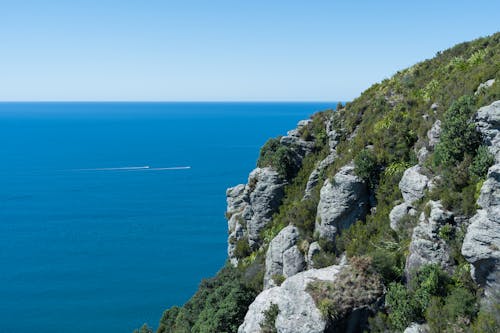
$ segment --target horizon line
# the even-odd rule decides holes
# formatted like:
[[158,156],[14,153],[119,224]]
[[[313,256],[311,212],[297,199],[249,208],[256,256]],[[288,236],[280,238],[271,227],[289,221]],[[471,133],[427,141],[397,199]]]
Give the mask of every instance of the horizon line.
[[31,100],[3,100],[5,101],[0,100],[0,103],[331,103],[346,102],[351,100]]

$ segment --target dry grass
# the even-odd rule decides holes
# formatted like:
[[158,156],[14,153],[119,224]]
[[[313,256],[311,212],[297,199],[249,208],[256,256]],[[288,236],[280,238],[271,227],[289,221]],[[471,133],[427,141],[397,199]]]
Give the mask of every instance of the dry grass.
[[363,257],[353,257],[351,260],[351,265],[342,270],[334,281],[317,280],[310,283],[306,289],[313,298],[319,310],[326,319],[335,320],[343,317],[355,308],[374,303],[383,294],[383,286],[380,276],[371,269],[371,258]]

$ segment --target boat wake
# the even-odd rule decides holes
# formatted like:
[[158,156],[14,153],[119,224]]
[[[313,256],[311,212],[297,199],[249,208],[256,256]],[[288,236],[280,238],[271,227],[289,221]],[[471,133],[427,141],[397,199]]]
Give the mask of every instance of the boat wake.
[[72,171],[157,171],[178,170],[186,170],[191,169],[191,166],[186,166],[164,167],[160,167],[140,166],[128,166],[124,167],[119,167],[97,168],[90,168],[76,169],[72,169]]

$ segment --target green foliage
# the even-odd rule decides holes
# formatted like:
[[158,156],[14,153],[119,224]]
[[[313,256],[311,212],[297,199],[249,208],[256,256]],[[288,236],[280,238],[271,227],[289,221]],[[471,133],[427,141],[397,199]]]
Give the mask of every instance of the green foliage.
[[377,160],[375,155],[372,150],[368,149],[364,149],[354,158],[355,166],[355,174],[364,180],[369,184],[373,186],[376,182],[378,169],[377,166]]
[[286,277],[284,275],[280,274],[274,274],[272,277],[272,279],[276,285],[280,286],[286,279]]
[[388,319],[393,328],[399,331],[403,331],[411,323],[417,318],[415,307],[412,301],[411,295],[408,289],[407,290],[403,284],[392,282],[389,286],[385,299],[385,303],[389,310]]
[[258,291],[249,286],[243,274],[235,268],[228,266],[220,271],[217,276],[211,279],[202,281],[198,290],[194,296],[182,307],[174,307],[164,313],[158,329],[158,333],[198,332],[236,332],[238,327],[241,323],[249,305],[257,295]]
[[278,305],[274,303],[271,303],[270,307],[268,309],[263,312],[264,316],[264,319],[262,323],[260,323],[261,330],[260,333],[277,333],[277,330],[275,326],[275,322],[278,315],[280,311]]
[[436,146],[435,161],[437,165],[443,165],[446,167],[450,167],[461,162],[464,158],[465,154],[473,155],[480,144],[480,136],[476,129],[476,126],[472,119],[472,115],[476,111],[474,98],[468,96],[462,96],[455,102],[451,106],[445,114],[444,120],[442,124],[442,130],[439,144]]
[[323,250],[313,255],[312,258],[314,268],[322,268],[327,267],[333,265],[337,263],[337,259],[335,253]]
[[388,325],[394,329],[400,331],[404,330],[411,322],[425,320],[429,325],[432,332],[443,332],[451,327],[455,328],[450,332],[463,332],[466,327],[470,325],[477,313],[477,300],[473,290],[468,288],[452,279],[436,265],[427,265],[420,269],[411,281],[410,287],[406,288],[403,284],[392,282],[389,286],[386,296],[386,305],[388,309]]
[[235,242],[237,243],[236,244],[234,254],[236,258],[240,259],[244,258],[248,256],[252,253],[251,249],[246,238],[242,238]]
[[134,333],[153,333],[153,331],[147,324],[143,324],[139,329],[134,330]]
[[478,179],[482,179],[486,177],[487,172],[489,168],[494,162],[494,156],[489,152],[488,147],[483,145],[478,148],[476,154],[475,158],[474,158],[472,163],[469,168],[470,175]]
[[500,304],[492,304],[494,305],[486,306],[481,309],[478,315],[477,319],[474,323],[472,327],[474,333],[496,333],[500,332]]
[[297,158],[293,150],[286,146],[281,144],[279,138],[272,138],[267,141],[261,149],[259,158],[257,162],[257,167],[267,167],[269,166],[273,168],[285,179],[291,179],[295,174],[297,170],[297,164],[296,162]]
[[373,269],[371,265],[371,259],[367,257],[353,257],[351,260],[351,266],[343,270],[339,273],[334,281],[315,280],[309,283],[305,290],[311,295],[324,318],[328,320],[334,320],[342,317],[351,310],[364,304],[369,304],[375,301],[382,295],[383,287],[379,276]]

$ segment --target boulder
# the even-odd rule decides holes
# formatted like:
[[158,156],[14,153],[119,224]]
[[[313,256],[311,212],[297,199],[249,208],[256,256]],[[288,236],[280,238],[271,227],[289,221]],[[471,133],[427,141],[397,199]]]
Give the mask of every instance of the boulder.
[[314,268],[314,260],[313,260],[315,255],[320,253],[321,249],[318,242],[315,242],[311,243],[308,250],[306,262],[307,262],[308,269],[313,268]]
[[321,175],[327,167],[331,165],[335,160],[337,156],[335,152],[331,152],[326,158],[319,162],[315,169],[312,171],[307,182],[304,196],[304,200],[310,197],[314,188],[318,183],[320,179]]
[[491,79],[479,84],[479,85],[475,93],[475,95],[477,95],[481,93],[483,91],[489,88],[495,83],[495,79]]
[[406,262],[405,273],[408,281],[411,280],[412,275],[423,266],[429,264],[437,264],[447,272],[453,273],[454,263],[450,253],[450,247],[440,235],[440,230],[447,224],[450,232],[454,232],[455,225],[453,215],[450,211],[445,210],[439,201],[429,201],[427,205],[431,209],[428,217],[425,213],[421,213],[417,226],[414,228],[409,249],[409,254]]
[[487,106],[480,108],[477,113],[475,121],[478,127],[478,130],[482,133],[485,143],[489,148],[490,152],[495,156],[496,163],[500,163],[500,101],[496,101],[491,104]]
[[323,269],[312,269],[297,274],[285,280],[281,286],[272,287],[261,292],[249,307],[243,323],[238,330],[239,333],[255,333],[261,331],[261,324],[264,320],[264,312],[270,308],[272,304],[276,304],[279,308],[279,312],[275,322],[275,326],[278,332],[283,333],[324,333],[327,322],[322,316],[310,294],[306,290],[308,283],[317,279],[328,281],[334,281],[336,276],[341,270],[342,266],[331,266]]
[[416,212],[415,210],[412,206],[405,202],[403,202],[392,209],[389,215],[390,225],[391,228],[396,231],[400,229],[400,223],[406,215],[416,216]]
[[405,329],[403,333],[426,333],[430,332],[429,326],[426,324],[424,324],[412,323],[410,326]]
[[441,122],[440,120],[436,120],[436,122],[432,125],[431,129],[427,132],[427,136],[429,140],[429,145],[430,147],[434,147],[439,141],[441,132]]
[[294,275],[299,272],[304,270],[306,266],[304,255],[300,251],[296,245],[299,237],[299,232],[296,227],[289,225],[280,231],[276,237],[270,242],[266,255],[265,267],[264,284],[265,289],[275,286],[276,284],[272,277],[279,276],[288,277]]
[[404,201],[411,204],[420,199],[424,196],[424,192],[430,179],[427,176],[423,174],[423,170],[421,166],[416,165],[405,170],[405,171],[399,185]]
[[320,199],[318,204],[315,228],[321,238],[325,238],[333,242],[337,233],[341,230],[347,228],[358,220],[364,219],[369,209],[369,196],[366,184],[363,180],[354,174],[354,164],[350,163],[339,170],[331,182],[328,178],[324,183],[320,193]]
[[247,185],[240,185],[230,188],[226,191],[227,201],[227,210],[229,238],[228,245],[228,254],[231,264],[236,265],[238,261],[235,255],[235,250],[237,242],[244,238],[248,243],[249,246],[254,249],[261,245],[260,232],[269,222],[272,216],[278,209],[284,194],[284,189],[285,183],[277,172],[269,167],[264,168],[256,168],[250,173]]

